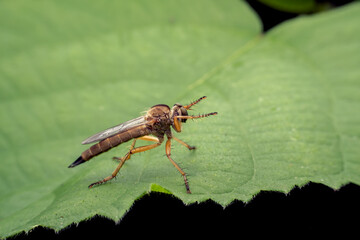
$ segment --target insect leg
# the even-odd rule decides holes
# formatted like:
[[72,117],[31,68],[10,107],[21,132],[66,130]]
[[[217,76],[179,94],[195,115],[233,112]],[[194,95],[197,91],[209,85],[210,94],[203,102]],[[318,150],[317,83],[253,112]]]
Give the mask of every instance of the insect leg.
[[[137,139],[135,139],[132,145],[132,147],[130,151],[122,158],[120,158],[120,162],[116,169],[115,169],[111,175],[97,182],[93,183],[90,186],[89,184],[89,188],[91,188],[95,185],[101,184],[106,182],[110,180],[115,177],[120,170],[124,163],[129,159],[130,159],[131,155],[136,153],[146,151],[154,148],[160,146],[163,140],[161,139],[157,139],[157,143],[144,146],[136,147],[138,148],[133,148],[135,144],[136,140]],[[155,141],[155,139],[152,140]]]
[[185,173],[180,167],[171,157],[171,137],[169,140],[169,137],[166,143],[166,146],[165,151],[166,149],[166,154],[171,163],[175,166],[176,169],[180,172],[184,179],[186,189],[189,194],[191,193],[188,183],[187,178]]
[[195,146],[191,146],[186,143],[183,141],[173,136],[172,138],[176,140],[178,142],[186,147],[190,150],[196,149],[196,147]]
[[[159,139],[155,137],[151,136],[146,135],[148,136],[143,136],[138,138],[134,140],[131,146],[129,151],[124,157],[128,155],[128,158],[126,159],[127,161],[130,157],[130,151],[133,150],[136,142],[136,140],[143,140],[148,141],[159,142]],[[121,161],[121,158],[119,157],[113,157],[114,161],[115,160]]]
[[130,152],[133,148],[134,149],[137,138],[136,140],[135,138],[131,146],[129,151],[123,158],[117,157],[113,157],[113,159],[121,162],[124,157],[125,161],[129,159],[130,157]]
[[151,136],[147,135],[145,136],[143,136],[136,139],[138,139],[148,141],[159,142],[159,139],[156,137]]

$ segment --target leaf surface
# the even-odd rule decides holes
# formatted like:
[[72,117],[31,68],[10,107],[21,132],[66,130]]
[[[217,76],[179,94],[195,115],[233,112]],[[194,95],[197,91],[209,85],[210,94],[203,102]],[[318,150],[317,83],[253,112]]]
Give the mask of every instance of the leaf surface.
[[[162,1],[90,2],[85,5],[80,1],[65,1],[34,3],[26,1],[0,2],[0,127],[0,236],[4,237],[41,225],[59,230],[74,222],[78,222],[98,214],[119,221],[137,198],[150,191],[159,191],[173,194],[187,203],[211,199],[225,206],[235,199],[250,201],[261,189],[288,192],[296,185],[301,186],[312,180],[337,189],[348,182],[360,184],[360,112],[360,70],[358,66],[360,59],[360,3],[352,4],[334,11],[303,17],[285,23],[262,36],[259,20],[243,1],[218,1]],[[124,155],[130,144],[125,144],[73,169],[66,168],[88,147],[80,144],[83,139],[99,131],[136,117],[150,106],[161,103],[171,105],[177,102],[185,104],[204,95],[209,97],[196,106],[191,114],[218,111],[218,115],[205,119],[189,121],[183,127],[183,132],[175,135],[198,149],[191,152],[174,142],[172,152],[173,159],[188,173],[193,194],[187,194],[181,176],[166,158],[163,146],[150,151],[134,155],[124,166],[115,180],[90,190],[86,186],[111,174],[117,164],[110,157]]]

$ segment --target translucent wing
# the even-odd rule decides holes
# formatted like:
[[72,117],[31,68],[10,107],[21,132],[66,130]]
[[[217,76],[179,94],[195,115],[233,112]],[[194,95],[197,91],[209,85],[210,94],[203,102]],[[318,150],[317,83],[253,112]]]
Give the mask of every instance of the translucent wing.
[[119,133],[126,131],[130,129],[146,123],[145,117],[143,116],[136,118],[110,128],[100,132],[86,139],[81,143],[83,144],[87,144],[97,142],[102,140]]

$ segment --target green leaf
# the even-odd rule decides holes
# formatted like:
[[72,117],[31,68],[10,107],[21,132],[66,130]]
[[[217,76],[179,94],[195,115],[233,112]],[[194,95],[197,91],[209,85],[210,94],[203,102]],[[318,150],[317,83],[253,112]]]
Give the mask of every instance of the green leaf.
[[[243,1],[151,1],[119,1],[105,2],[59,1],[31,2],[25,1],[1,1],[0,6],[0,166],[0,236],[5,237],[40,225],[59,230],[74,222],[78,222],[98,214],[119,221],[135,200],[150,191],[169,192],[187,203],[211,199],[225,206],[235,199],[250,201],[261,189],[288,192],[296,185],[301,186],[313,180],[336,189],[349,182],[360,184],[360,112],[360,70],[358,66],[360,59],[360,3],[355,3],[337,10],[287,21],[262,37],[259,20]],[[106,128],[136,117],[150,106],[160,103],[172,105],[177,102],[185,104],[204,95],[209,97],[197,105],[192,113],[220,112],[217,116],[187,122],[178,137],[198,148],[191,152],[174,142],[171,156],[189,174],[191,194],[187,194],[181,176],[165,156],[164,146],[133,156],[122,168],[117,178],[106,184],[89,190],[87,185],[109,175],[117,165],[110,157],[124,155],[130,144],[124,144],[73,169],[66,168],[88,147],[80,144],[83,139]]]

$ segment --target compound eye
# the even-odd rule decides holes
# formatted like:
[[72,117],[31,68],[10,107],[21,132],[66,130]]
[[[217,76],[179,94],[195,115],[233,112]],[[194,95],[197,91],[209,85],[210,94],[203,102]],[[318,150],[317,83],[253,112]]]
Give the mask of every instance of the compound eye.
[[[180,111],[181,109],[181,116],[188,116],[188,114],[187,110],[183,107],[181,107]],[[182,120],[180,121],[185,123],[187,120],[188,119],[180,119]]]

